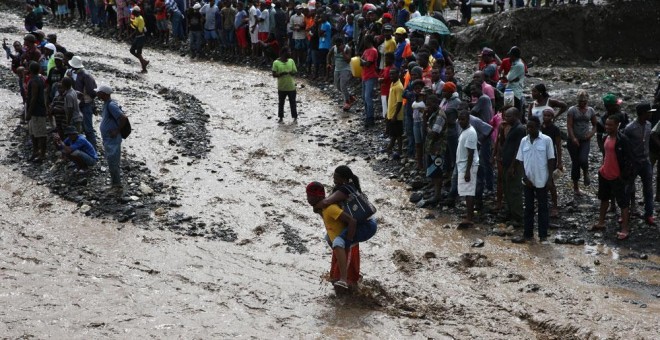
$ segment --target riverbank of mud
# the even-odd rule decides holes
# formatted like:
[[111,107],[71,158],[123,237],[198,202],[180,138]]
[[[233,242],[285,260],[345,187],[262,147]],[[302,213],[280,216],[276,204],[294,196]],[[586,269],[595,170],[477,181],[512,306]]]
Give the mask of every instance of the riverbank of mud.
[[[108,53],[86,57],[109,69],[89,69],[99,81],[121,89],[115,96],[130,115],[134,130],[123,146],[132,165],[142,163],[159,182],[176,191],[177,205],[168,207],[165,222],[157,216],[144,227],[70,213],[78,205],[62,200],[5,164],[0,164],[0,247],[3,251],[0,272],[7,294],[0,294],[2,305],[0,332],[10,337],[146,337],[269,337],[275,330],[280,337],[344,337],[349,329],[353,338],[495,338],[507,339],[653,338],[658,324],[659,258],[651,252],[644,260],[617,244],[566,246],[532,244],[516,245],[489,233],[493,226],[485,222],[470,230],[454,230],[458,210],[421,211],[408,202],[409,192],[399,164],[374,153],[383,141],[377,139],[378,130],[366,134],[359,126],[359,113],[341,114],[335,99],[317,90],[318,84],[299,79],[299,122],[277,124],[275,80],[261,70],[203,61],[191,62],[179,55],[146,49],[153,66],[148,75],[124,77],[137,71],[124,44],[116,44],[74,31],[56,29],[62,44],[78,53],[92,53],[101,49]],[[324,243],[320,217],[313,214],[304,197],[304,185],[314,179],[330,185],[333,168],[348,163],[359,175],[365,191],[378,207],[379,234],[361,247],[363,283],[356,297],[338,298],[323,278],[329,267],[330,254]],[[155,85],[179,91],[187,99],[194,95],[208,117],[209,148],[204,157],[181,157],[179,146],[168,143],[174,134],[162,124],[177,113]],[[0,106],[3,127],[9,132],[18,122],[8,114],[21,106],[15,92],[2,88]],[[198,236],[198,229],[216,228],[228,243]],[[551,93],[569,98],[572,84],[557,82]],[[178,217],[181,233],[159,230]],[[461,76],[467,76],[471,63],[461,61]],[[0,152],[4,158],[19,145],[7,145]],[[5,22],[19,22],[16,16],[0,13]],[[484,247],[471,247],[481,238]]]

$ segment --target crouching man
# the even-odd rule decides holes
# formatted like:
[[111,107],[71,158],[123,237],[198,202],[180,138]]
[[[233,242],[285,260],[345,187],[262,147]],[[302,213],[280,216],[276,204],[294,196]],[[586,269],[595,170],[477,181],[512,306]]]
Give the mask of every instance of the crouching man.
[[78,172],[83,173],[91,166],[95,165],[99,159],[96,151],[90,142],[86,138],[84,135],[80,134],[76,128],[72,126],[67,126],[64,130],[64,134],[66,137],[63,142],[56,133],[53,137],[56,148],[61,151],[64,159],[71,161],[76,165]]

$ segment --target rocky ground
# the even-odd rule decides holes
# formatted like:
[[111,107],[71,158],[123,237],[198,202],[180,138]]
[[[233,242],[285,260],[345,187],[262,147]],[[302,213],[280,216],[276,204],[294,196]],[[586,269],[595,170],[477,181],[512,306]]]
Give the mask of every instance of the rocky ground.
[[[593,195],[575,203],[569,195],[561,195],[562,215],[552,235],[575,233],[574,242],[582,245],[515,245],[507,241],[513,230],[498,226],[493,214],[480,212],[481,223],[472,230],[458,231],[453,227],[462,208],[419,209],[409,202],[410,194],[422,192],[423,179],[412,169],[412,163],[391,160],[377,152],[385,142],[379,138],[382,123],[369,133],[360,127],[360,103],[344,115],[329,84],[300,80],[299,124],[274,124],[272,79],[256,68],[257,60],[239,60],[243,68],[222,63],[190,62],[176,53],[147,49],[153,65],[149,75],[139,76],[125,46],[72,30],[57,29],[62,43],[86,56],[97,79],[119,88],[117,96],[134,124],[134,133],[125,141],[124,170],[130,201],[91,201],[108,178],[102,166],[89,174],[87,186],[46,165],[35,167],[23,161],[26,148],[14,115],[19,105],[11,76],[3,72],[0,107],[5,130],[0,177],[0,217],[3,254],[0,271],[3,289],[13,294],[0,296],[3,305],[1,333],[11,337],[29,336],[158,337],[266,337],[276,330],[280,336],[344,337],[348,328],[355,337],[400,338],[492,338],[496,339],[651,338],[657,333],[659,281],[657,229],[636,226],[629,242],[613,242],[614,223],[600,237],[583,230],[593,218],[595,188],[584,188]],[[379,208],[379,234],[362,248],[364,280],[359,290],[349,298],[337,297],[323,280],[328,258],[317,216],[313,216],[304,202],[303,187],[311,179],[330,184],[332,168],[345,163],[357,170],[368,194]],[[576,88],[589,88],[595,98],[608,91],[619,91],[632,105],[638,94],[647,99],[654,86],[652,68],[611,65],[560,68],[544,65],[531,68],[532,82],[546,81],[552,95],[572,103]],[[107,203],[112,209],[98,217],[122,218],[113,207],[137,207],[131,224],[94,217]],[[467,77],[475,62],[458,56],[460,76]],[[45,188],[66,183],[75,196]],[[631,86],[602,80],[608,76],[627,79]],[[18,38],[20,30],[8,25],[0,30]],[[5,22],[16,22],[16,17],[0,12]],[[213,92],[199,89],[220,80]],[[141,191],[143,182],[155,191],[150,195]],[[84,214],[79,213],[85,204],[91,209]]]

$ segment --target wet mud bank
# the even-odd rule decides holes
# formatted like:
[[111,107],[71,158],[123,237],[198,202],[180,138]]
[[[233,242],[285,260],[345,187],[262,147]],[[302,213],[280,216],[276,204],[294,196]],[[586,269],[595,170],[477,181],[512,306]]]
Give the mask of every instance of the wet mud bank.
[[[30,184],[28,177],[10,178],[11,171],[0,171],[0,250],[0,274],[12,294],[0,294],[5,311],[0,312],[0,335],[44,337],[126,337],[195,338],[271,337],[275,329],[279,337],[340,338],[348,333],[357,338],[549,339],[654,337],[658,322],[656,255],[651,254],[644,261],[607,244],[591,246],[514,245],[501,238],[487,235],[491,226],[485,223],[470,230],[456,231],[452,224],[462,210],[418,210],[409,200],[415,181],[407,182],[413,170],[377,153],[384,140],[378,139],[382,126],[368,132],[360,129],[360,104],[347,117],[337,110],[339,105],[327,86],[298,79],[301,114],[297,123],[276,124],[276,93],[272,76],[259,70],[203,61],[193,62],[174,54],[145,49],[153,64],[148,75],[132,76],[136,69],[123,43],[112,44],[76,31],[55,29],[64,46],[89,54],[104,48],[112,56],[88,55],[102,70],[90,69],[99,80],[117,87],[117,98],[134,122],[134,135],[125,141],[125,148],[159,180],[176,191],[177,202],[158,211],[146,228],[66,212],[77,209],[77,204],[60,200],[43,186]],[[366,192],[379,208],[377,236],[361,246],[363,282],[356,295],[338,296],[323,278],[329,267],[330,253],[323,241],[320,217],[312,213],[304,198],[304,185],[313,179],[332,184],[332,171],[338,164],[349,164],[359,175]],[[206,124],[212,148],[201,158],[181,156],[179,147],[168,142],[174,135],[164,127],[177,106],[156,88],[156,84],[180,91],[186,100],[193,94],[210,117]],[[0,111],[21,106],[16,100],[0,101]],[[35,213],[33,206],[49,200],[60,202]],[[205,241],[212,234],[234,243]],[[212,90],[204,89],[204,83],[218,82]],[[218,90],[233,100],[218,100]],[[8,145],[1,153],[13,152],[17,146]],[[470,69],[466,61],[460,72]]]
[[657,63],[660,59],[660,45],[652,42],[654,37],[660,36],[660,3],[656,1],[634,0],[632,1],[617,1],[601,6],[558,6],[537,8],[525,8],[490,16],[482,24],[470,27],[456,34],[454,39],[450,40],[450,50],[470,57],[483,46],[488,46],[496,50],[503,57],[511,46],[520,46],[525,56],[536,56],[541,64],[570,64],[581,59],[592,61],[602,59],[624,64],[643,63]]

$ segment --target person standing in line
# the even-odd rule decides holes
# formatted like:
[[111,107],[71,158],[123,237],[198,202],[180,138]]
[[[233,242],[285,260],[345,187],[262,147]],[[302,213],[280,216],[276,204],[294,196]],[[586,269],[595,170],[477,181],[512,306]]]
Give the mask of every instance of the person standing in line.
[[604,140],[604,154],[603,163],[598,172],[598,197],[600,201],[599,217],[598,222],[589,229],[591,231],[605,230],[605,219],[609,206],[610,201],[615,199],[621,210],[621,231],[617,233],[617,238],[623,240],[629,237],[629,207],[630,201],[626,195],[625,186],[626,167],[630,144],[627,138],[618,128],[620,117],[617,115],[612,115],[607,118],[605,128],[607,135]]
[[503,170],[502,174],[503,178],[504,197],[506,203],[505,220],[508,219],[508,224],[515,226],[522,226],[523,216],[522,181],[523,173],[519,163],[514,161],[522,139],[527,135],[526,130],[520,121],[520,111],[515,108],[510,108],[505,111],[504,118],[509,128],[499,153],[502,162]]
[[127,117],[124,114],[117,102],[110,98],[113,90],[109,85],[101,85],[96,90],[98,97],[104,102],[102,112],[102,120],[100,126],[100,130],[103,142],[104,151],[111,177],[111,186],[108,192],[120,195],[123,191],[120,166],[122,137],[120,133],[128,121]]
[[508,53],[511,61],[511,68],[509,72],[506,76],[508,82],[506,88],[512,90],[514,95],[514,105],[520,112],[524,112],[524,94],[523,92],[525,80],[525,66],[521,58],[521,49],[515,46],[510,49]]
[[[554,123],[555,112],[552,108],[548,108],[543,111],[543,121],[541,131],[544,135],[550,137],[554,144],[556,164],[556,168],[563,172],[564,170],[562,160],[562,144],[561,133],[558,127]],[[550,213],[550,217],[555,218],[559,217],[558,198],[557,189],[552,176],[548,185],[551,198],[552,206]]]
[[548,236],[549,216],[548,189],[556,163],[554,148],[552,139],[540,132],[541,122],[537,116],[532,116],[528,118],[527,127],[527,131],[528,135],[521,140],[516,157],[516,161],[521,163],[521,166],[524,170],[523,178],[525,202],[524,219],[524,232],[523,237],[526,242],[533,239],[534,216],[535,200],[538,204],[538,234],[540,242],[545,242]]
[[[145,23],[143,17],[142,17],[140,8],[138,6],[134,6],[132,10],[131,27],[134,31],[133,32],[133,42],[130,49],[130,53],[138,59],[140,63],[142,68],[141,73],[148,73],[146,68],[149,63],[149,61],[143,58],[142,51],[146,41],[145,30]],[[94,142],[91,139],[90,142]]]
[[364,51],[361,57],[360,63],[363,69],[362,72],[362,96],[365,106],[365,127],[368,128],[375,126],[374,115],[373,92],[378,78],[378,75],[376,71],[376,63],[378,59],[378,53],[374,46],[373,36],[367,34],[364,38]]
[[96,148],[97,146],[97,138],[93,123],[94,109],[94,98],[96,98],[96,91],[95,93],[96,84],[95,80],[84,68],[82,59],[78,56],[73,56],[68,62],[71,68],[66,75],[74,80],[74,90],[83,95],[83,99],[81,100],[79,109],[83,116],[82,125],[84,133],[88,141]]
[[287,46],[281,48],[279,59],[275,60],[272,65],[272,74],[278,81],[278,123],[282,123],[284,115],[284,100],[288,97],[290,105],[291,115],[295,124],[297,121],[296,96],[296,86],[293,77],[297,72],[295,61],[289,57],[290,53]]
[[29,65],[30,79],[26,87],[27,93],[26,119],[28,122],[28,128],[32,143],[32,156],[29,161],[40,162],[44,160],[46,155],[47,131],[46,123],[47,117],[46,95],[45,90],[45,79],[40,74],[40,66],[36,61],[31,61]]
[[637,119],[626,126],[624,133],[630,142],[631,147],[630,152],[631,159],[629,161],[632,167],[632,172],[627,184],[627,195],[630,199],[631,203],[635,203],[634,195],[635,189],[635,180],[638,175],[641,178],[644,198],[644,219],[647,224],[651,225],[655,225],[653,214],[654,210],[653,199],[653,168],[650,161],[649,154],[649,147],[652,127],[649,121],[652,113],[656,111],[649,103],[643,103],[636,106]]
[[458,195],[466,198],[466,218],[459,224],[459,228],[467,228],[473,226],[474,204],[474,198],[476,191],[477,174],[479,166],[479,155],[477,150],[478,142],[477,132],[470,124],[470,113],[466,110],[461,110],[458,114],[458,123],[462,130],[463,130],[459,136],[456,160],[456,165],[458,176]]
[[578,182],[580,178],[580,170],[582,170],[584,183],[585,187],[590,185],[590,178],[588,173],[589,163],[589,155],[592,136],[597,132],[597,115],[594,109],[588,105],[588,95],[586,91],[580,90],[577,95],[578,106],[572,106],[567,112],[567,130],[569,139],[567,146],[571,160],[571,178],[573,182],[573,189],[576,196],[581,196],[581,192],[579,189]]

